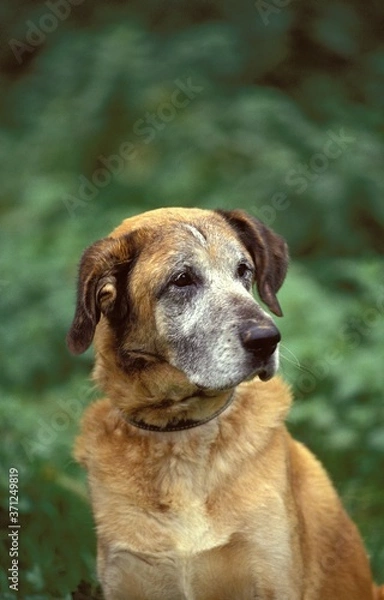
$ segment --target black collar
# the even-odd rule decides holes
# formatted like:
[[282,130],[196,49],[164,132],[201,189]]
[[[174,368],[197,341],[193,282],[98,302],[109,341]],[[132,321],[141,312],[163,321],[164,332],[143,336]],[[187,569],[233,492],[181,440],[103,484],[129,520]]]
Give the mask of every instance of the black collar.
[[183,419],[175,423],[173,423],[163,426],[159,426],[148,424],[142,420],[137,420],[128,417],[123,413],[122,413],[125,420],[131,425],[144,430],[158,432],[172,432],[185,430],[197,427],[206,423],[214,419],[227,409],[234,399],[234,391],[233,391],[223,406],[219,408],[216,412],[201,420]]

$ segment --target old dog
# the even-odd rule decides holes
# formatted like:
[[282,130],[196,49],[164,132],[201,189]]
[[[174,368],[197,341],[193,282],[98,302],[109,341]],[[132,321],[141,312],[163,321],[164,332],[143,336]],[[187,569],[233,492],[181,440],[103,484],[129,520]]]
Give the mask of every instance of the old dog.
[[292,439],[283,423],[291,403],[290,391],[277,375],[280,334],[269,313],[253,298],[252,289],[255,283],[261,301],[277,316],[283,315],[276,295],[285,278],[288,262],[287,246],[282,238],[241,210],[227,211],[169,208],[155,210],[127,219],[108,236],[86,249],[80,263],[76,312],[67,340],[70,351],[76,354],[84,352],[94,340],[96,359],[93,377],[107,396],[87,407],[75,451],[76,459],[86,467],[98,540],[97,569],[106,600],[369,600],[384,598],[384,593],[373,585],[368,559],[357,530],[347,515],[322,466],[303,445]]

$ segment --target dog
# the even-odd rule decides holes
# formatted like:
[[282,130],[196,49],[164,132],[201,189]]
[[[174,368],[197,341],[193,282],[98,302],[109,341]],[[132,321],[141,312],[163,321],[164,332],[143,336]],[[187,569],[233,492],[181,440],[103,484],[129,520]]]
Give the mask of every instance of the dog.
[[97,568],[105,600],[375,600],[384,599],[384,589],[374,586],[368,560],[357,529],[347,515],[323,467],[304,445],[292,439],[284,424],[292,399],[287,385],[277,376],[280,334],[269,313],[252,297],[253,284],[265,306],[276,316],[283,315],[276,295],[288,270],[288,249],[283,239],[259,221],[240,210],[229,211],[175,208],[164,208],[126,219],[110,235],[87,248],[80,261],[76,312],[66,341],[73,354],[83,353],[94,340],[96,357],[93,377],[107,396],[86,408],[74,456],[86,468],[98,539]]

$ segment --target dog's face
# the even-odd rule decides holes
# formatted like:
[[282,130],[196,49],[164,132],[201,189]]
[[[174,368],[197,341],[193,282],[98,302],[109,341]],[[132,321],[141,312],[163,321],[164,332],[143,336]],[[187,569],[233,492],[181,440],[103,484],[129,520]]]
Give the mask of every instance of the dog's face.
[[109,348],[115,354],[117,366],[126,373],[145,369],[155,361],[166,363],[181,371],[192,384],[201,389],[211,391],[228,389],[256,375],[268,380],[275,372],[278,364],[278,344],[280,336],[270,317],[255,300],[251,288],[255,282],[261,298],[275,314],[282,315],[275,295],[284,278],[287,266],[287,251],[284,241],[258,221],[239,211],[228,212],[193,209],[160,209],[124,221],[109,237],[99,241],[85,251],[81,262],[77,308],[73,324],[68,336],[68,345],[74,353],[84,352],[92,340],[97,326],[108,339]]

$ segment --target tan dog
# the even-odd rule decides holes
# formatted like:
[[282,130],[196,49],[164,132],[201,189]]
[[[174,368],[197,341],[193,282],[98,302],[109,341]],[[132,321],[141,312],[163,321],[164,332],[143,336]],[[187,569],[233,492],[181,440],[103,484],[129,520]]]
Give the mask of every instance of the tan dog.
[[67,342],[73,353],[85,352],[95,336],[96,362],[94,377],[108,396],[87,408],[75,455],[87,469],[98,540],[98,572],[106,600],[371,600],[384,596],[372,583],[368,560],[357,530],[347,516],[323,468],[304,446],[292,439],[283,424],[292,400],[286,385],[277,377],[279,333],[269,316],[252,297],[252,284],[256,282],[260,297],[276,315],[282,315],[276,296],[285,276],[288,259],[284,241],[258,221],[239,211],[212,211],[170,208],[157,210],[125,220],[110,236],[97,242],[85,251],[80,266],[77,309]]

